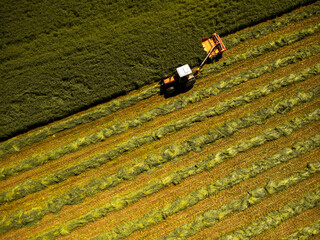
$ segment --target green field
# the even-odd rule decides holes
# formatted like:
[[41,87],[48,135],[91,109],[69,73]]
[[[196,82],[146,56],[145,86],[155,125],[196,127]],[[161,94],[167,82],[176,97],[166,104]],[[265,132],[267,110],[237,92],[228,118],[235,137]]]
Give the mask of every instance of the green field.
[[44,125],[106,101],[160,79],[163,74],[169,74],[179,65],[188,63],[192,66],[197,65],[204,55],[200,42],[202,38],[210,35],[214,31],[224,36],[235,31],[282,14],[304,4],[315,2],[308,0],[280,1],[273,0],[267,1],[204,1],[200,2],[188,1],[135,1],[124,0],[118,1],[67,1],[56,1],[51,3],[44,1],[22,1],[14,2],[6,0],[0,2],[1,27],[0,36],[0,56],[1,76],[0,101],[1,105],[0,120],[0,140],[5,140],[39,126]]
[[[9,239],[256,239],[318,239],[320,231],[320,147],[320,2],[290,10],[285,14],[260,23],[234,32],[227,29],[222,38],[228,49],[219,61],[206,64],[193,89],[170,98],[165,98],[159,94],[159,87],[148,74],[150,83],[125,95],[9,139],[0,143],[0,238]],[[88,11],[81,12],[74,9],[73,15],[80,15],[68,24],[61,20],[60,25],[52,20],[56,27],[46,34],[51,35],[63,25],[64,29],[83,26],[85,19],[100,22],[103,11],[94,16]],[[127,4],[129,18],[141,12],[154,11],[151,7]],[[29,44],[36,39],[22,37],[21,33],[10,32],[16,37],[5,45]],[[43,34],[40,29],[29,27],[30,37]],[[126,19],[120,14],[117,21],[110,17],[109,21],[118,24]],[[198,55],[194,52],[194,65],[202,53]],[[114,10],[115,4],[102,6]],[[193,44],[201,46],[199,40]],[[187,11],[191,18],[196,17]],[[178,65],[179,61],[170,63]]]

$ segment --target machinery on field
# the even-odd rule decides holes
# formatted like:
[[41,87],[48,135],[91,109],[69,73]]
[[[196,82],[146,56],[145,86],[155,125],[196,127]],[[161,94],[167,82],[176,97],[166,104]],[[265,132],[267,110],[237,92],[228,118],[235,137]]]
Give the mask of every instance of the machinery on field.
[[198,75],[199,75],[202,68],[205,63],[209,57],[213,61],[222,57],[222,54],[226,49],[219,35],[214,32],[210,37],[202,38],[202,45],[207,54],[205,58],[200,65],[200,66],[192,70],[188,64],[176,68],[176,72],[170,76],[166,76],[162,79],[160,83],[162,92],[168,95],[171,95],[180,89],[187,89],[191,88],[194,84]]

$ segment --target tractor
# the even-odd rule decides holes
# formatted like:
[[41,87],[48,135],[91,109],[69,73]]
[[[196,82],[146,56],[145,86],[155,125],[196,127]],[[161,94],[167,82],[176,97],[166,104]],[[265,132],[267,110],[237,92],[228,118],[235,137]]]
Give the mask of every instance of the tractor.
[[220,59],[222,56],[222,54],[226,49],[218,34],[215,33],[210,36],[202,39],[202,45],[207,54],[205,58],[200,65],[200,66],[192,70],[188,64],[176,68],[176,72],[172,75],[163,77],[160,82],[161,90],[164,94],[169,96],[182,89],[188,89],[192,88],[196,80],[196,77],[199,75],[202,68],[206,61],[207,61],[209,57],[212,61]]

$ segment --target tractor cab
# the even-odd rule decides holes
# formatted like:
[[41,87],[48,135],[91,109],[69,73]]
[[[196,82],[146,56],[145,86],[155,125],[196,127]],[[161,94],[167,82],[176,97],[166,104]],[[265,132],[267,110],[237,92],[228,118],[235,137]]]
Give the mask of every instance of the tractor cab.
[[187,64],[186,64],[177,68],[176,67],[176,71],[172,76],[168,77],[167,76],[163,78],[160,84],[164,87],[165,87],[167,93],[170,94],[174,93],[178,88],[191,88],[195,82],[195,78],[193,73],[189,65]]
[[219,35],[214,32],[210,37],[202,38],[202,45],[204,49],[207,53],[207,55],[200,65],[201,66],[195,68],[193,72],[188,64],[176,68],[176,72],[171,76],[166,76],[162,78],[160,82],[161,88],[161,92],[164,92],[165,94],[172,95],[176,90],[187,89],[191,88],[195,82],[202,68],[206,62],[209,57],[212,60],[219,59],[222,55],[222,54],[226,49]]

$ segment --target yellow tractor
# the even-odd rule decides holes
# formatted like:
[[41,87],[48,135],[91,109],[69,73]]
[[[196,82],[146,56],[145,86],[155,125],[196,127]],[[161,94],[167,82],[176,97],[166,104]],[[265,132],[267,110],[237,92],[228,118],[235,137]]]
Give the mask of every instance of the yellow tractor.
[[221,58],[222,54],[226,49],[219,35],[215,33],[210,36],[202,39],[202,45],[204,49],[207,53],[207,55],[203,61],[200,66],[192,70],[188,64],[176,68],[176,72],[170,76],[166,76],[162,79],[160,83],[162,92],[167,95],[171,95],[180,89],[190,89],[196,81],[196,77],[199,75],[202,68],[205,63],[209,58],[212,60]]

